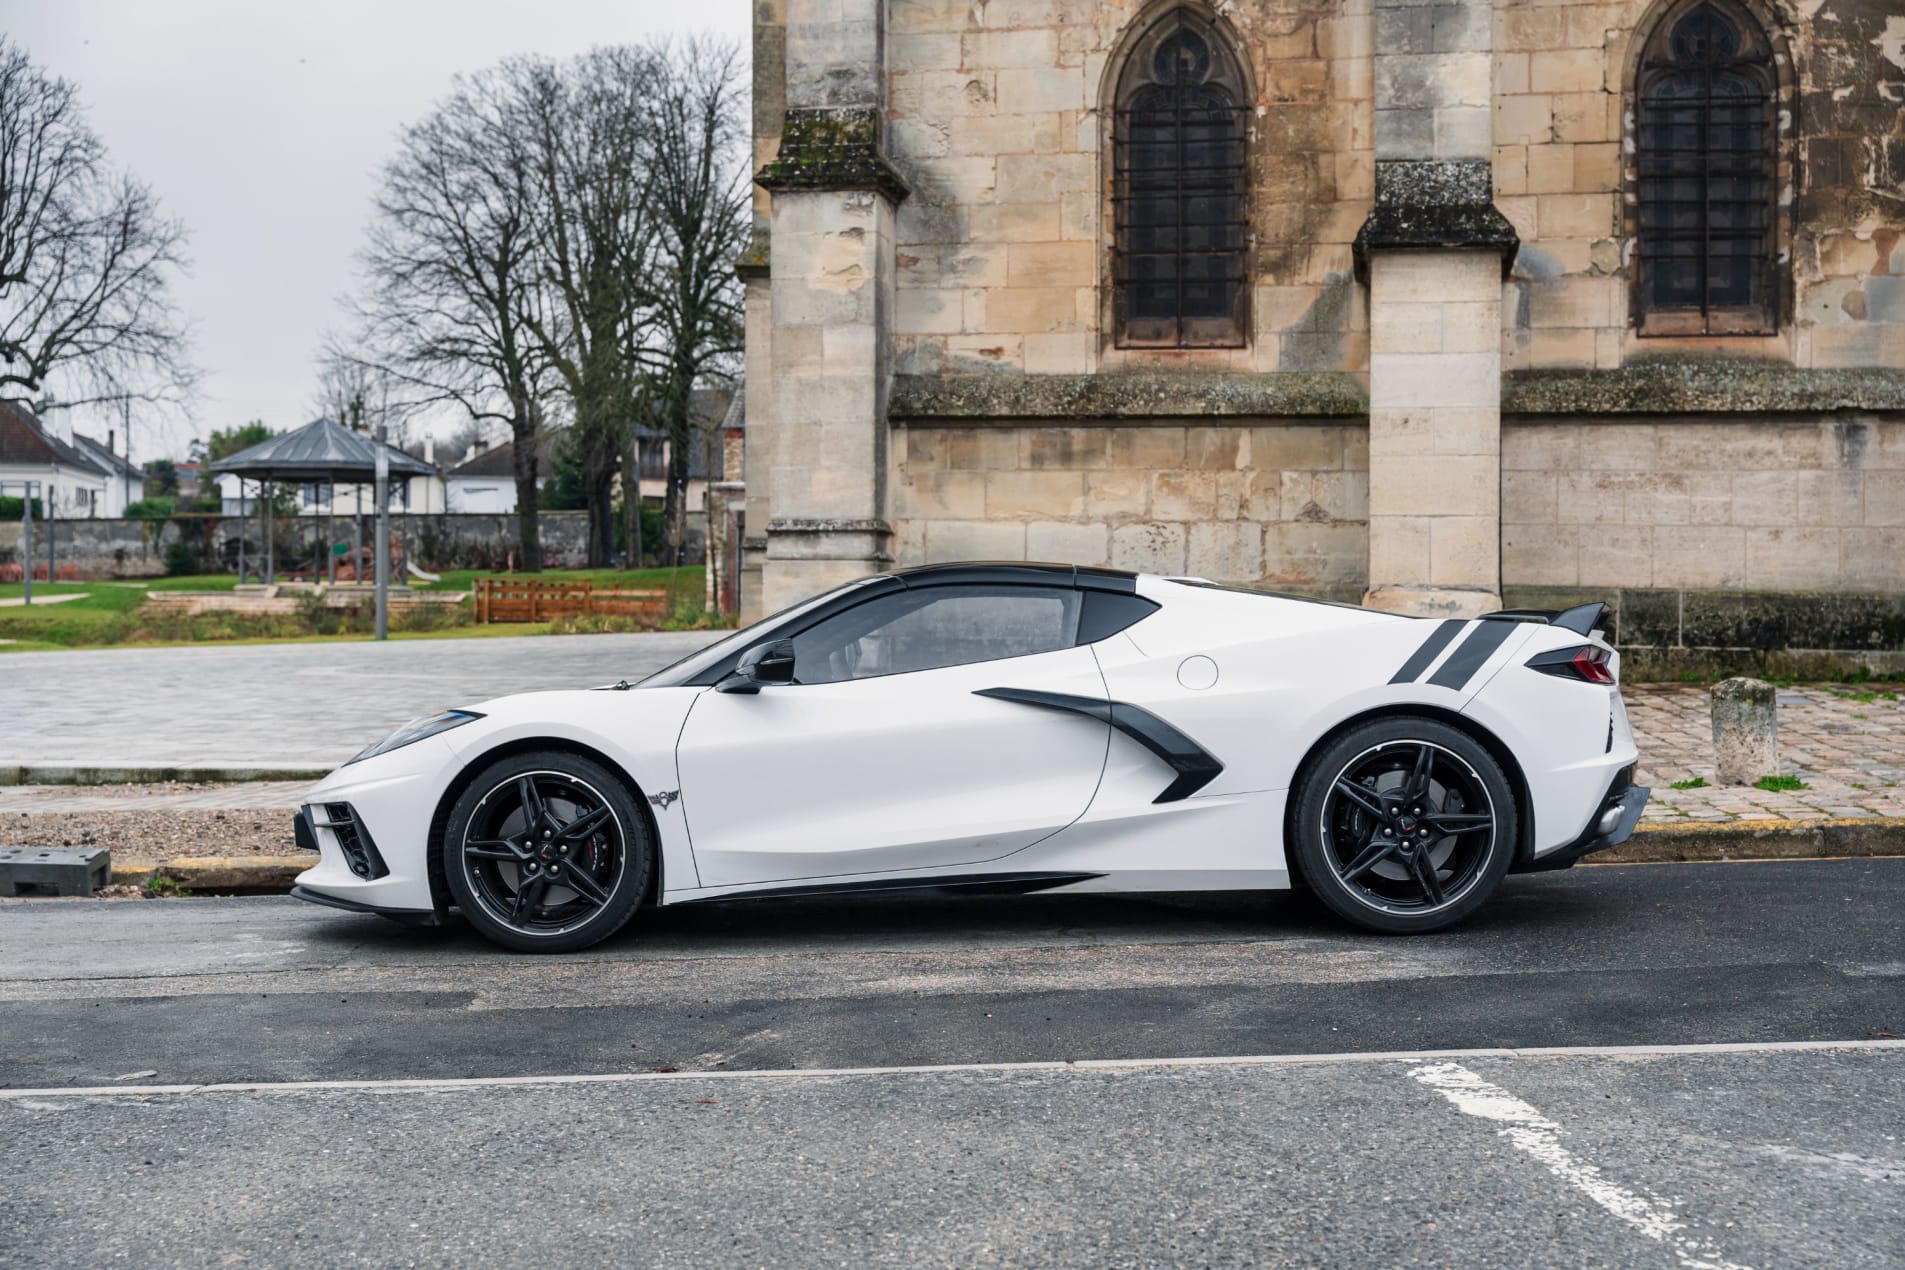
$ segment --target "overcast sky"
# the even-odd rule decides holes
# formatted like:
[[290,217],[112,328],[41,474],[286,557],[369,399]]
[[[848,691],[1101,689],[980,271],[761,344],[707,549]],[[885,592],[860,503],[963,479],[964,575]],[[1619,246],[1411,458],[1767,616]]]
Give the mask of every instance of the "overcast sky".
[[[641,41],[656,33],[708,30],[747,41],[748,0],[165,0],[0,0],[0,29],[40,64],[77,84],[113,159],[154,187],[166,209],[188,226],[193,267],[178,295],[195,328],[195,359],[206,373],[190,426],[171,426],[163,442],[135,424],[136,458],[183,450],[187,436],[257,418],[282,431],[313,415],[316,353],[324,332],[342,322],[337,297],[348,289],[377,171],[401,126],[424,113],[457,73],[477,70],[513,52],[571,55],[595,44]],[[81,417],[79,429],[103,433],[109,422]]]

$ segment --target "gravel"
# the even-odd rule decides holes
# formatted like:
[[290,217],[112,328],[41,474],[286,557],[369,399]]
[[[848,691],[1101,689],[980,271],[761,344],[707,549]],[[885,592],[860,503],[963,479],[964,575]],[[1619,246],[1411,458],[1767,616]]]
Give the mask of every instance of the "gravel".
[[290,815],[281,810],[141,810],[137,811],[10,812],[0,816],[0,844],[42,847],[108,847],[117,868],[154,864],[184,856],[279,856],[297,854]]

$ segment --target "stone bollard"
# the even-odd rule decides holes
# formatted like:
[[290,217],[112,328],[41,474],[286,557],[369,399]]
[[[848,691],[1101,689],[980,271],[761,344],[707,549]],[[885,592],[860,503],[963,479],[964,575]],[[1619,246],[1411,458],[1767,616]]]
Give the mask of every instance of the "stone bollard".
[[1750,785],[1762,777],[1778,773],[1778,746],[1776,690],[1772,684],[1751,678],[1730,678],[1714,686],[1710,695],[1711,722],[1718,785]]

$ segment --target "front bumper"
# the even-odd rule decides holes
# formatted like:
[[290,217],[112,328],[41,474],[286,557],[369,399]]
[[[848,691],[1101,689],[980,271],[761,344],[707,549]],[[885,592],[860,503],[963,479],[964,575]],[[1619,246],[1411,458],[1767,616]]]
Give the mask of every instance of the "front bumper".
[[456,757],[440,737],[435,737],[339,769],[311,790],[293,825],[300,845],[319,853],[319,863],[295,879],[300,889],[358,911],[429,913],[440,907],[429,880],[428,854],[431,826],[449,772],[454,770]]
[[1519,872],[1537,872],[1568,868],[1587,855],[1613,847],[1627,840],[1634,833],[1652,789],[1632,784],[1633,764],[1616,773],[1607,793],[1580,837],[1563,847],[1536,858],[1521,868]]
[[423,926],[442,925],[443,916],[434,910],[412,910],[373,906],[322,893],[300,885],[294,885],[288,893],[293,897],[323,906],[357,914],[385,916],[406,925]]

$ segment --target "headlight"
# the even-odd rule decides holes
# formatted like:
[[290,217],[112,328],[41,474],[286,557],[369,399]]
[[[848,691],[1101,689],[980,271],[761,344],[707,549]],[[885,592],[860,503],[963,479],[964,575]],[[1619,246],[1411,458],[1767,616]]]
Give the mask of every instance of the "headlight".
[[415,719],[403,725],[383,739],[370,745],[348,760],[346,765],[400,748],[484,717],[481,713],[467,710],[454,709]]

